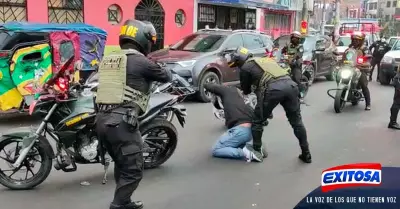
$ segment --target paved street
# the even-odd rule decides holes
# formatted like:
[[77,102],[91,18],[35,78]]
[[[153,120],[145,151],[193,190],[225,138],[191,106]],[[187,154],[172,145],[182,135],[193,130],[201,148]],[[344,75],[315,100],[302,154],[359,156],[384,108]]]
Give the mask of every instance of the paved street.
[[[309,165],[301,164],[297,158],[299,151],[298,143],[280,106],[274,112],[275,117],[265,129],[263,138],[269,152],[269,157],[262,164],[211,158],[210,149],[216,139],[224,130],[223,124],[212,116],[210,104],[187,103],[188,113],[188,125],[184,128],[179,128],[179,145],[171,159],[160,168],[146,171],[144,179],[134,197],[145,202],[145,208],[152,209],[290,209],[310,191],[319,185],[321,172],[325,168],[346,163],[365,162],[379,162],[386,166],[400,166],[400,133],[387,129],[389,114],[393,93],[393,87],[382,86],[375,82],[370,83],[373,110],[365,113],[363,101],[358,107],[352,107],[349,103],[342,114],[333,113],[333,99],[327,96],[326,89],[335,87],[335,83],[322,80],[313,85],[307,97],[307,103],[311,106],[303,106],[303,117],[307,130],[314,162]],[[78,166],[78,171],[73,173],[65,173],[53,170],[48,179],[34,191],[10,191],[0,187],[0,200],[2,209],[12,208],[21,209],[25,208],[34,209],[107,209],[113,193],[114,183],[111,179],[107,185],[101,185],[102,167],[98,165]],[[1,131],[20,125],[19,121],[8,120],[0,125]],[[80,186],[82,180],[91,181],[91,186]]]

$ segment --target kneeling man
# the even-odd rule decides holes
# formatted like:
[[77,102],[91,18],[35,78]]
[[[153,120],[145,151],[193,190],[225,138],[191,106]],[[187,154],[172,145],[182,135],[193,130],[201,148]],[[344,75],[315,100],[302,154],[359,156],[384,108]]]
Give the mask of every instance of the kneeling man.
[[251,107],[245,104],[243,96],[240,90],[235,87],[230,87],[217,84],[213,84],[209,83],[204,85],[205,89],[220,98],[224,109],[225,119],[225,125],[227,126],[228,130],[221,136],[213,147],[212,154],[214,157],[225,158],[238,159],[261,162],[263,156],[257,156],[246,148],[246,144],[252,140],[251,131],[251,123],[253,115],[253,111]]

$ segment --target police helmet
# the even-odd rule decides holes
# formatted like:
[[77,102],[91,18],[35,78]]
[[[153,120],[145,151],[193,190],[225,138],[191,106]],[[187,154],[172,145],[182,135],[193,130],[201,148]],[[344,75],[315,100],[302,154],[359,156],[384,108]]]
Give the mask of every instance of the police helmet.
[[150,22],[131,19],[125,22],[121,28],[119,38],[119,43],[122,49],[125,44],[133,44],[138,48],[136,49],[145,55],[149,54],[150,53],[152,45],[156,43],[156,38],[157,34],[155,28]]
[[237,50],[232,53],[229,62],[228,60],[228,65],[231,67],[239,67],[243,66],[246,61],[253,56],[250,52],[249,54],[249,50],[243,47],[238,47]]
[[301,33],[297,31],[293,31],[290,36],[292,38],[296,38],[300,39],[302,37]]

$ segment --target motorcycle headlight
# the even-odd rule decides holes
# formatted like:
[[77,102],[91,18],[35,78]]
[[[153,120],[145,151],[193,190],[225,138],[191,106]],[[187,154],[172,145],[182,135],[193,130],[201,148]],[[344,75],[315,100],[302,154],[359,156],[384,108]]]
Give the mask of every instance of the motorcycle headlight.
[[176,63],[179,64],[181,66],[186,68],[187,67],[193,66],[195,64],[196,60],[190,60],[186,61],[181,61]]
[[393,58],[388,56],[384,56],[382,60],[380,61],[383,63],[392,63],[393,62]]
[[342,79],[346,79],[350,78],[350,77],[352,74],[353,73],[349,70],[342,70],[340,74],[340,75]]

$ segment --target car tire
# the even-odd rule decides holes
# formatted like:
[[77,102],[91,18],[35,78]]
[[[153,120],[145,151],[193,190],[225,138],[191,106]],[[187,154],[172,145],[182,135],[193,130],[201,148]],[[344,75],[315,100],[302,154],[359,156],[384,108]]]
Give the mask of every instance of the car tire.
[[199,84],[199,89],[197,93],[197,97],[200,102],[202,102],[207,103],[211,101],[211,98],[208,96],[206,91],[204,87],[204,84],[209,83],[213,83],[220,84],[220,80],[219,76],[215,73],[210,71],[206,72],[205,72],[203,76],[201,78]]
[[334,81],[335,79],[334,73],[334,69],[332,69],[329,74],[330,75],[327,75],[325,76],[326,80],[330,81]]
[[310,86],[314,83],[316,76],[316,70],[314,66],[315,65],[310,65],[309,68],[311,68],[312,72],[312,73],[307,72],[305,76],[308,78],[308,86]]
[[383,74],[380,74],[379,79],[379,81],[381,85],[389,85],[391,80],[389,76],[385,74],[381,73]]

